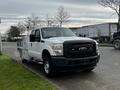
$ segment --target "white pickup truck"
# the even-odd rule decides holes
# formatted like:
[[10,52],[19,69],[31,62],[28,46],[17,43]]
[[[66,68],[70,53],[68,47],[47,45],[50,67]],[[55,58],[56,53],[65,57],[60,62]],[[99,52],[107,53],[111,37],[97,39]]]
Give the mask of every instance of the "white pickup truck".
[[71,30],[67,28],[51,27],[47,27],[43,28],[39,28],[35,30],[32,30],[29,36],[24,37],[20,44],[18,44],[18,49],[20,53],[20,56],[23,62],[33,61],[36,62],[43,64],[44,71],[45,75],[50,76],[54,75],[56,71],[67,70],[77,70],[92,71],[96,66],[99,61],[100,57],[98,46],[98,43],[94,40],[87,38],[77,37]]

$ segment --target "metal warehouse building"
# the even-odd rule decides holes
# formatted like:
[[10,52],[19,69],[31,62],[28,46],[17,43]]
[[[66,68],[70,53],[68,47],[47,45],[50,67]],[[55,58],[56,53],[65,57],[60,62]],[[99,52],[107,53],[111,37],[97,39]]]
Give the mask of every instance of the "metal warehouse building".
[[96,39],[100,39],[102,41],[110,41],[112,38],[113,33],[116,32],[117,32],[117,23],[102,23],[104,24],[99,24],[93,25],[85,26],[78,28],[71,28],[73,31],[74,32],[79,36],[84,36]]

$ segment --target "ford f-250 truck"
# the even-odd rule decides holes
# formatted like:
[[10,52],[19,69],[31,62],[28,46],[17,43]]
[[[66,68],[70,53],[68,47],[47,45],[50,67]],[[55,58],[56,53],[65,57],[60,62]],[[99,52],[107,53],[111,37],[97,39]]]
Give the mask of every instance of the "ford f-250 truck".
[[32,61],[34,61],[43,64],[43,67],[45,75],[50,76],[54,75],[56,71],[67,70],[77,70],[92,71],[96,66],[100,58],[99,50],[98,47],[98,43],[94,40],[88,38],[78,37],[69,29],[67,28],[51,27],[47,27],[45,28],[39,28],[31,31],[30,35],[24,37],[20,45],[18,45],[18,49],[20,53],[20,56],[23,62]]

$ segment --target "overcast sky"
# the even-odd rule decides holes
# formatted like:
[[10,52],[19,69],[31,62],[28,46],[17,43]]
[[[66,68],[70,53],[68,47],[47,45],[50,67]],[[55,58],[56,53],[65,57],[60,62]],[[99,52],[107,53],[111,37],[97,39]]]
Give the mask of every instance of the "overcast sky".
[[54,16],[56,12],[58,7],[63,6],[64,6],[66,10],[70,13],[70,22],[65,25],[66,26],[74,27],[77,26],[82,26],[94,24],[108,22],[113,22],[117,21],[117,17],[115,13],[109,9],[101,6],[97,3],[97,0],[0,0],[0,16],[2,19],[2,24],[0,25],[0,29],[3,33],[10,25],[18,23],[19,21],[23,21],[22,17],[23,18],[25,18],[31,15],[32,14],[34,14],[38,16],[42,19],[45,18],[47,13],[52,17]]

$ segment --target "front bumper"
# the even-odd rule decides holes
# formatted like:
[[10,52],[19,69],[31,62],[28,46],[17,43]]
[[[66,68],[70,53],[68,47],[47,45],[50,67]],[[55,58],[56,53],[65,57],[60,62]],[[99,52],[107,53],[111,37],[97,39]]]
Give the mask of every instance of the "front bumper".
[[96,66],[99,61],[100,57],[100,55],[95,56],[83,58],[72,58],[58,57],[52,56],[51,59],[53,66],[57,67],[63,69],[61,68],[66,69],[83,69],[92,68]]

